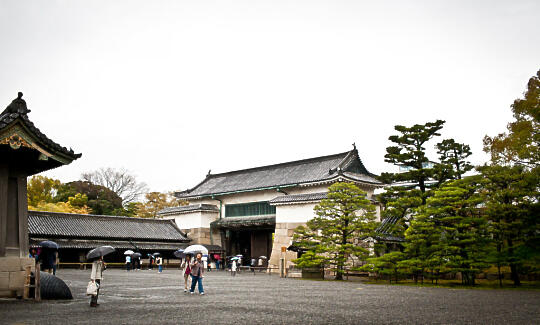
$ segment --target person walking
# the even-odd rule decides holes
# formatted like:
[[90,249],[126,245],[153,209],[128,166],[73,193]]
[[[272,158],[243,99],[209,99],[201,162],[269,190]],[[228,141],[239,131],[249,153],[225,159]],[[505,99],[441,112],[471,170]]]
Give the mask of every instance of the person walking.
[[53,269],[53,275],[57,275],[56,274],[57,267],[59,263],[59,258],[58,251],[55,251],[54,254],[54,264],[52,265]]
[[96,295],[92,295],[91,298],[90,303],[90,307],[96,307],[100,304],[97,303],[98,299],[99,292],[101,284],[101,280],[103,279],[103,275],[102,274],[105,269],[106,265],[104,261],[102,256],[97,259],[93,261],[90,279],[97,284],[97,291]]
[[215,261],[216,266],[216,270],[218,270],[219,272],[220,266],[220,259],[218,255],[213,256],[215,257],[216,263]]
[[50,249],[46,248],[42,248],[41,253],[40,253],[38,258],[41,263],[41,270],[48,273],[52,274],[55,262],[55,252]]
[[191,267],[191,255],[186,255],[185,259],[184,260],[181,265],[182,271],[183,269],[184,281],[185,281],[184,292],[187,292],[188,290],[188,282],[190,281]]
[[237,265],[236,260],[234,260],[232,261],[231,270],[231,275],[234,276],[236,275],[237,267]]
[[130,255],[126,255],[125,262],[126,266],[126,270],[129,272],[131,268],[131,257]]
[[194,294],[196,284],[198,284],[198,290],[200,295],[204,295],[204,291],[202,281],[203,276],[204,278],[204,263],[202,260],[202,253],[198,253],[197,252],[196,257],[191,265],[191,272],[192,280],[190,294]]
[[163,261],[161,256],[158,256],[156,259],[156,263],[158,266],[158,273],[162,273],[163,265],[162,267]]
[[149,255],[148,260],[149,258],[149,261],[148,270],[153,270],[153,267],[154,259],[153,255]]

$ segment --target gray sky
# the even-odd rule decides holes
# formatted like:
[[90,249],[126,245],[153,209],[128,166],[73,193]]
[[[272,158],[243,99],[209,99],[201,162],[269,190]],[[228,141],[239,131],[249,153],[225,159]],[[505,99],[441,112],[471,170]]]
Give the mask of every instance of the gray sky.
[[209,170],[221,172],[348,151],[354,141],[368,170],[377,173],[394,169],[383,160],[395,124],[408,125],[441,119],[447,120],[441,139],[451,137],[471,145],[475,164],[488,158],[481,152],[483,135],[503,132],[511,119],[510,104],[524,92],[528,80],[540,67],[540,1],[342,1],[338,0],[204,1],[16,1],[2,0],[0,4],[0,105],[7,106],[21,90],[31,110],[30,118],[46,135],[84,155],[71,165],[45,173],[63,181],[77,180],[81,173],[103,167],[126,167],[156,191],[186,189],[201,181]]

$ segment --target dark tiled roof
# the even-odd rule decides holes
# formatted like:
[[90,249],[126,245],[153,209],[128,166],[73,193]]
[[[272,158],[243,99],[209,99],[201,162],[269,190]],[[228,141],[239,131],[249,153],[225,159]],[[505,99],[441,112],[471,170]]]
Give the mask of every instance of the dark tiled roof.
[[224,251],[224,250],[221,246],[217,245],[202,245],[207,248],[209,252],[219,252]]
[[369,173],[359,158],[356,148],[350,151],[338,154],[254,168],[218,174],[208,174],[204,181],[193,188],[183,192],[177,192],[176,196],[180,198],[189,198],[209,196],[230,193],[281,187],[294,186],[301,184],[314,183],[324,181],[328,181],[342,177],[370,184],[381,185],[381,183],[375,179],[373,174]]
[[292,203],[310,202],[314,202],[322,200],[327,198],[327,192],[321,192],[317,193],[300,194],[292,195],[285,195],[277,197],[268,202],[272,205]]
[[275,226],[275,216],[260,216],[258,217],[228,217],[216,220],[211,223],[212,227],[213,226],[224,228],[236,228],[253,226],[254,227],[271,227]]
[[195,205],[190,205],[175,207],[166,208],[158,212],[158,215],[179,214],[198,211],[202,211],[219,212],[219,208],[215,205],[207,204],[193,204]]
[[30,236],[37,237],[88,238],[118,239],[143,240],[180,241],[188,242],[188,240],[175,224],[173,220],[150,219],[109,216],[87,215],[47,212],[28,211],[28,226]]
[[22,98],[22,93],[19,93],[19,97],[12,101],[12,102],[0,115],[0,131],[14,124],[18,121],[33,135],[39,140],[44,147],[56,153],[60,153],[68,157],[73,160],[81,157],[81,154],[75,154],[73,150],[65,148],[50,139],[37,128],[29,119],[27,115],[30,111],[27,107],[25,102]]
[[[99,246],[110,245],[117,249],[129,249],[152,250],[168,250],[173,251],[182,248],[186,248],[189,244],[185,243],[161,242],[152,242],[130,241],[98,240],[100,239],[55,239],[53,240],[59,245],[61,249],[92,249]],[[50,240],[50,238],[30,238],[30,245],[36,245],[40,242],[46,240]]]
[[380,225],[379,226],[375,231],[377,235],[376,237],[377,239],[382,241],[401,242],[405,241],[404,238],[394,236],[392,233],[392,229],[399,220],[399,217],[395,216],[391,216],[386,218],[382,220]]

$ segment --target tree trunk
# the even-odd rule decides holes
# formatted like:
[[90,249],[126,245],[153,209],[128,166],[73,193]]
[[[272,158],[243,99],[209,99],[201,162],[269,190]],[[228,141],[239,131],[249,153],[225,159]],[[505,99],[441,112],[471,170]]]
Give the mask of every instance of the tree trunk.
[[502,289],[503,284],[502,286],[502,282],[501,269],[500,262],[497,262],[498,275],[499,285]]
[[[520,286],[520,281],[518,271],[518,265],[513,261],[510,263],[511,273],[511,277],[514,283],[514,286]],[[509,255],[511,260],[513,260],[513,243],[512,240],[507,240],[508,244],[508,249]]]

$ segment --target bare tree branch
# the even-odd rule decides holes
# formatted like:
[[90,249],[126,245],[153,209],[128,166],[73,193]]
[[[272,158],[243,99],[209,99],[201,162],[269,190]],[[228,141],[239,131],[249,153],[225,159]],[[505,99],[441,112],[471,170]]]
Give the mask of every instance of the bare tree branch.
[[148,186],[143,182],[138,182],[135,176],[125,169],[101,168],[95,171],[84,173],[81,176],[82,179],[97,185],[101,185],[110,189],[122,198],[122,204],[125,205],[129,203],[137,201],[140,197],[142,195],[148,192]]

